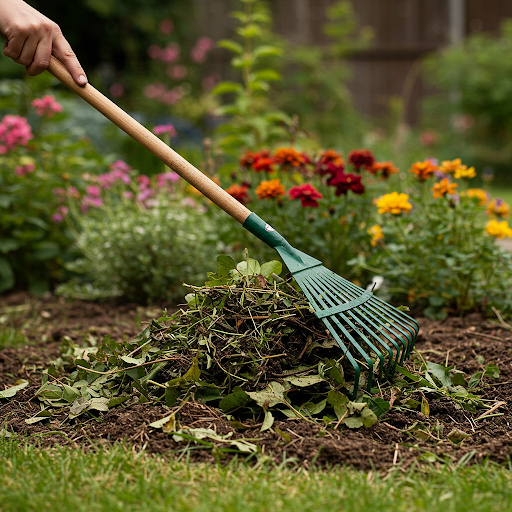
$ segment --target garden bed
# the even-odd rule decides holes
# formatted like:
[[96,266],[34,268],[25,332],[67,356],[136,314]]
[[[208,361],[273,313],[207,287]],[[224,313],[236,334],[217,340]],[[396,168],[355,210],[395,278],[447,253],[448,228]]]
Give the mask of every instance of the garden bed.
[[[199,401],[188,401],[180,412],[181,424],[196,428],[214,429],[220,436],[232,432],[232,439],[244,439],[258,445],[263,453],[280,462],[286,456],[307,467],[313,462],[322,466],[347,464],[359,469],[384,468],[397,464],[409,466],[419,459],[427,462],[464,460],[475,462],[487,459],[498,462],[507,461],[512,445],[510,403],[512,392],[512,333],[495,322],[474,314],[464,318],[451,318],[445,321],[419,320],[421,327],[416,347],[425,360],[441,364],[448,363],[469,376],[489,363],[495,363],[500,369],[500,377],[489,382],[478,394],[483,398],[505,402],[493,412],[501,415],[477,420],[486,411],[481,409],[474,413],[457,408],[448,400],[429,398],[429,419],[422,412],[389,410],[372,428],[334,430],[294,419],[276,420],[272,428],[261,433],[261,425],[247,420],[242,429],[234,428],[221,411]],[[128,408],[116,407],[105,413],[97,413],[98,419],[53,420],[29,425],[24,421],[41,410],[35,394],[41,383],[41,369],[48,367],[48,362],[58,357],[61,338],[66,335],[78,343],[93,336],[101,337],[107,333],[120,340],[136,336],[140,327],[156,313],[150,308],[112,302],[107,305],[78,301],[69,304],[52,296],[42,301],[18,294],[2,298],[3,306],[22,313],[28,345],[0,350],[0,391],[13,385],[18,378],[27,379],[31,384],[9,401],[0,401],[0,423],[5,432],[19,433],[45,445],[57,444],[87,447],[125,441],[154,453],[186,456],[193,460],[215,460],[215,451],[204,449],[183,450],[184,443],[175,441],[170,435],[148,425],[167,415],[169,410],[158,404],[137,404]],[[449,441],[446,436],[456,428],[470,435],[460,445]]]

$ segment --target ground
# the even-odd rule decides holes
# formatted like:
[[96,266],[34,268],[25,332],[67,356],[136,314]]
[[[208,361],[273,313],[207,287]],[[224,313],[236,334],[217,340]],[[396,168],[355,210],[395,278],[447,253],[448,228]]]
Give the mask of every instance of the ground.
[[[482,397],[503,402],[493,413],[499,416],[477,419],[485,410],[472,414],[457,408],[450,402],[426,395],[430,408],[429,419],[421,412],[404,413],[393,408],[372,428],[333,430],[295,420],[275,421],[274,428],[262,433],[259,424],[248,424],[249,429],[235,430],[221,413],[205,404],[190,401],[181,411],[181,423],[191,427],[212,428],[220,434],[233,433],[233,437],[257,440],[264,453],[282,461],[284,453],[307,468],[313,463],[321,466],[346,464],[362,470],[387,468],[399,463],[408,468],[419,458],[430,462],[447,458],[475,462],[487,459],[501,463],[508,459],[512,445],[512,437],[510,433],[512,382],[512,332],[499,324],[498,320],[473,314],[463,318],[451,318],[445,321],[435,321],[420,317],[420,330],[416,346],[421,355],[427,360],[442,364],[448,363],[469,376],[490,362],[498,365],[501,375],[480,392]],[[56,444],[87,447],[93,444],[107,445],[118,440],[126,440],[150,452],[178,456],[183,445],[158,429],[151,428],[149,424],[165,416],[167,412],[161,405],[138,404],[129,408],[117,407],[84,421],[55,420],[27,425],[25,419],[40,411],[39,401],[33,396],[41,382],[41,370],[59,355],[60,342],[65,335],[80,343],[91,337],[99,339],[110,333],[115,340],[129,339],[136,335],[147,322],[161,313],[163,306],[151,308],[113,302],[101,304],[80,301],[68,302],[50,295],[40,300],[21,293],[2,297],[0,301],[0,320],[9,318],[11,328],[22,326],[28,342],[16,347],[6,347],[0,350],[0,390],[13,385],[19,377],[29,380],[31,385],[10,400],[0,400],[0,429],[32,436],[47,445]],[[459,445],[446,440],[446,434],[455,428],[470,435]],[[215,460],[210,450],[196,450],[190,453],[192,460],[205,461]],[[418,436],[414,429],[414,423],[427,425],[426,435]],[[286,439],[276,431],[275,426],[285,434]]]

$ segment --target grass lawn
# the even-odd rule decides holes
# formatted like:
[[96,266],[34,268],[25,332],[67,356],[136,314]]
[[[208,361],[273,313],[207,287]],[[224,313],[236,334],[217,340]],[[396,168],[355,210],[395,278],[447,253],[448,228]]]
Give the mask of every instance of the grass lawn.
[[39,448],[16,438],[4,438],[0,442],[0,510],[18,512],[38,510],[67,511],[204,511],[294,511],[424,511],[503,511],[512,509],[512,474],[511,469],[490,464],[459,468],[449,465],[404,471],[397,469],[382,475],[339,468],[328,471],[309,470],[277,467],[269,468],[262,462],[251,468],[235,461],[225,467],[171,462],[142,453],[134,453],[124,446],[87,451],[55,448]]

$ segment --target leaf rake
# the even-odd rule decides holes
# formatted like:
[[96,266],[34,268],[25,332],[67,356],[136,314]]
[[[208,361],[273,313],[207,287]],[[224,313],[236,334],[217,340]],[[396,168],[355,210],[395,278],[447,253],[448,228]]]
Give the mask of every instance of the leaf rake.
[[320,261],[294,248],[270,226],[235,199],[138,122],[89,84],[82,87],[77,85],[63,64],[52,56],[48,71],[69,88],[80,96],[164,163],[269,246],[276,249],[298,284],[305,294],[315,312],[335,339],[354,370],[354,384],[351,392],[352,398],[357,396],[362,370],[367,374],[366,383],[368,391],[372,388],[374,372],[378,366],[378,379],[389,379],[395,373],[397,364],[402,364],[412,351],[419,329],[417,322],[407,315],[378,298],[372,293],[353,284],[324,267]]

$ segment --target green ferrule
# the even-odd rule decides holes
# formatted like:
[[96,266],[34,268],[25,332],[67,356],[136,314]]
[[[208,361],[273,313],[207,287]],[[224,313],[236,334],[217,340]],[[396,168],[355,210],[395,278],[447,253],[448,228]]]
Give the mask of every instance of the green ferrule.
[[261,240],[268,245],[273,248],[280,246],[289,246],[289,244],[284,237],[283,237],[268,224],[259,217],[255,213],[251,213],[244,222],[243,227],[259,238]]

